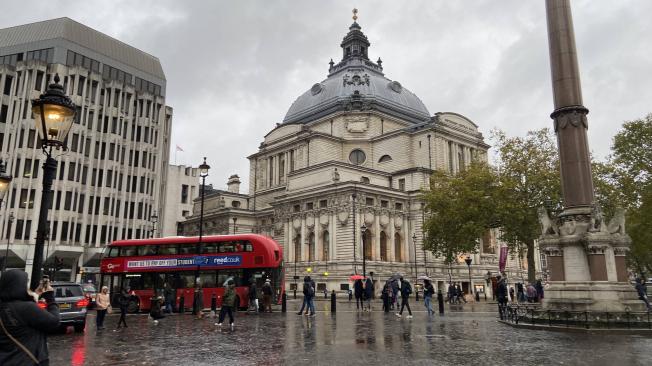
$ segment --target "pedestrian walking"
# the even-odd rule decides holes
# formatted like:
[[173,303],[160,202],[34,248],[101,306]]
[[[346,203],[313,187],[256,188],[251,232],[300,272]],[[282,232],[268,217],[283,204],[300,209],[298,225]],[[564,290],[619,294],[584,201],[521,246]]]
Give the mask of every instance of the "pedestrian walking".
[[400,298],[399,294],[400,292],[399,281],[395,280],[394,279],[391,283],[393,296],[392,306],[397,310],[398,310],[400,305],[399,302],[400,302],[399,298]]
[[536,301],[537,297],[537,292],[533,284],[531,283],[529,283],[526,288],[527,298],[528,303],[532,303]]
[[390,303],[392,294],[391,293],[391,287],[389,283],[390,282],[386,282],[382,289],[381,298],[383,302],[383,311],[386,312],[386,313],[390,311]]
[[514,287],[510,287],[509,291],[510,301],[513,302],[515,301],[515,292]]
[[646,282],[644,277],[640,277],[642,278],[637,279],[637,283],[635,287],[637,291],[640,300],[642,300],[645,304],[648,312],[650,312],[652,309],[650,302],[648,298],[647,291]]
[[272,302],[273,290],[271,286],[271,281],[270,279],[266,279],[265,283],[262,288],[263,298],[263,307],[262,312],[272,312],[271,303]]
[[525,302],[526,300],[524,288],[523,284],[519,282],[519,283],[516,284],[517,292],[517,301],[520,302]]
[[252,282],[249,288],[248,296],[249,298],[249,302],[248,311],[253,311],[258,314],[259,308],[257,293],[257,289],[255,281],[253,282]]
[[431,305],[432,297],[433,296],[435,292],[434,287],[431,282],[431,281],[426,279],[425,281],[424,279],[424,305],[426,308],[428,315],[430,315],[434,314],[434,312]]
[[457,292],[455,287],[453,283],[450,283],[448,289],[447,296],[448,294],[448,300],[449,304],[453,304],[456,302],[457,296]]
[[306,310],[305,315],[309,315],[314,316],[315,312],[313,300],[315,293],[314,283],[309,276],[304,277],[303,290],[304,299],[301,308],[297,314],[300,315],[303,313],[304,307]]
[[[49,357],[47,339],[47,334],[58,329],[60,322],[59,307],[55,302],[54,291],[50,284],[49,278],[44,278],[34,293],[28,289],[28,274],[21,270],[10,270],[4,272],[0,278],[0,365],[7,366],[38,365],[49,365]],[[47,302],[44,311],[35,304],[39,297]]]
[[96,294],[96,327],[98,331],[104,329],[104,321],[106,314],[112,311],[111,309],[110,300],[109,294],[107,286],[103,286],[100,293]]
[[175,292],[172,288],[169,283],[166,282],[164,286],[164,298],[165,312],[169,314],[173,313],[175,309],[175,303],[176,297]]
[[233,281],[228,281],[225,287],[224,297],[220,311],[219,318],[217,325],[221,327],[226,315],[228,314],[231,329],[235,328],[234,327],[234,322],[233,309],[235,306],[236,300],[235,285]]
[[537,280],[535,287],[537,294],[537,302],[541,302],[541,301],[544,297],[544,288],[541,280]]
[[348,288],[347,293],[348,291],[348,297],[350,303],[352,300],[353,294],[350,288],[349,290]]
[[367,278],[364,287],[364,296],[366,307],[366,311],[371,311],[371,307],[372,299],[374,295],[374,286],[373,282],[371,278]]
[[[507,304],[507,287],[505,279],[500,276],[497,276],[497,280],[496,295],[498,300],[499,312],[499,316],[502,321],[505,317],[505,313]],[[513,293],[513,288],[511,288],[511,292]]]
[[356,301],[356,308],[357,310],[364,309],[363,298],[364,287],[363,283],[361,279],[357,279],[354,283],[354,294]]
[[129,290],[131,290],[127,287],[122,289],[119,296],[119,303],[120,317],[116,329],[120,329],[122,324],[126,328],[128,327],[126,321],[126,315],[128,307],[129,297],[130,297]]
[[204,301],[203,298],[203,289],[200,282],[198,281],[196,285],[194,290],[193,305],[193,310],[192,315],[196,315],[196,319],[201,319],[203,316]]
[[155,324],[158,324],[158,320],[161,319],[165,318],[165,316],[162,311],[161,309],[163,301],[162,297],[154,296],[151,302],[151,306],[149,316],[154,320]]
[[400,312],[395,314],[399,317],[401,317],[403,312],[404,308],[407,307],[409,315],[407,317],[408,319],[412,318],[412,313],[409,304],[409,296],[412,292],[412,288],[410,283],[402,277],[400,278],[401,288],[401,307]]

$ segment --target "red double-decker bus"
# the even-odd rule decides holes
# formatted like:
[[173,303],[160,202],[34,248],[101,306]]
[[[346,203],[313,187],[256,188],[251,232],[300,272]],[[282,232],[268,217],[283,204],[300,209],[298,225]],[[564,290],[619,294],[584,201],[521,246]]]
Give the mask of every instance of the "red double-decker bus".
[[114,241],[106,247],[101,262],[101,286],[108,286],[112,294],[112,301],[117,301],[117,296],[123,288],[129,287],[135,294],[130,300],[128,307],[130,312],[149,310],[151,305],[151,299],[155,294],[162,297],[166,283],[175,293],[175,309],[178,309],[183,297],[184,309],[191,308],[193,301],[195,277],[197,273],[203,289],[204,308],[210,308],[213,294],[216,298],[217,306],[221,306],[225,281],[230,278],[235,281],[239,307],[246,307],[248,303],[248,286],[255,281],[259,290],[267,279],[270,279],[278,302],[284,287],[281,247],[271,238],[254,234],[239,235],[203,236],[198,254],[199,237],[172,237],[164,238]]

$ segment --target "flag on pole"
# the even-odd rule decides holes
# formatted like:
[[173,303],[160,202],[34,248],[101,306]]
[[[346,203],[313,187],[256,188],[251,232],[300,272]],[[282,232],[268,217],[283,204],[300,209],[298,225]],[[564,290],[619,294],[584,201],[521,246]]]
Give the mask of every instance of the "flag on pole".
[[176,145],[176,151],[179,151],[184,152],[184,150],[178,145]]
[[503,245],[500,249],[499,258],[499,270],[501,273],[505,271],[508,253],[508,247]]

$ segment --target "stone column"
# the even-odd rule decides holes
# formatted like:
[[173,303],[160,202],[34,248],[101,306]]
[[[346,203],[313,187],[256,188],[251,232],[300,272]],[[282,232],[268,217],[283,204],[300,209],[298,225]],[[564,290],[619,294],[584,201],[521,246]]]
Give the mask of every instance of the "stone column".
[[388,242],[389,248],[389,254],[388,259],[391,263],[396,261],[395,245],[395,235],[394,216],[390,212],[389,217],[389,225],[388,223],[389,228],[388,232],[389,232]]
[[381,229],[379,221],[379,214],[377,211],[374,215],[374,220],[373,225],[374,229],[374,233],[375,240],[372,247],[373,249],[372,256],[372,260],[376,261],[380,261],[381,256],[380,251],[380,233]]

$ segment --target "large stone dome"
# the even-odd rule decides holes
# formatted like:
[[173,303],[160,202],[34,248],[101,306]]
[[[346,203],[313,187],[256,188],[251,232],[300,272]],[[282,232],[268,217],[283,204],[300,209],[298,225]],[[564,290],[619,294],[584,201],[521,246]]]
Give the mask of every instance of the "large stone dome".
[[385,77],[382,71],[382,62],[380,58],[376,64],[368,59],[367,54],[369,43],[366,36],[362,33],[358,24],[354,22],[342,43],[343,55],[342,61],[336,65],[331,60],[328,78],[315,84],[298,98],[290,107],[284,119],[283,123],[306,123],[341,110],[366,110],[375,109],[414,123],[424,122],[430,119],[430,113],[420,99],[413,93],[402,86],[399,82],[391,80]]

